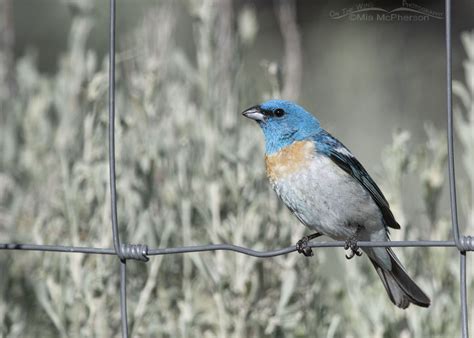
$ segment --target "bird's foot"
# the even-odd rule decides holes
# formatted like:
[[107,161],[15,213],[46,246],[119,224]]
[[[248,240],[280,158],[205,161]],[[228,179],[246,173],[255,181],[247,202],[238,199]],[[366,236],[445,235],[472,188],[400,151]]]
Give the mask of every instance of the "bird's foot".
[[309,241],[315,238],[322,236],[322,234],[317,232],[308,236],[305,236],[299,240],[296,244],[296,248],[298,253],[302,254],[307,257],[313,256],[313,252],[310,246],[309,245]]
[[346,240],[344,248],[346,250],[350,250],[349,254],[344,255],[347,259],[351,259],[355,256],[360,256],[362,255],[362,251],[360,249],[357,244],[357,240],[352,238],[347,240]]
[[302,254],[307,257],[313,256],[313,251],[311,247],[309,245],[309,240],[308,236],[306,236],[302,238],[296,243],[296,249],[298,253]]

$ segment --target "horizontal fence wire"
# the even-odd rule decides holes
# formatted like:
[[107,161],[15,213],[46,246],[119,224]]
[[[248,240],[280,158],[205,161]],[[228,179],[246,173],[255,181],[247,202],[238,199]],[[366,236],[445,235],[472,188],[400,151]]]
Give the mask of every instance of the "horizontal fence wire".
[[[0,243],[0,250],[17,250],[87,254],[110,255],[118,257],[120,266],[120,306],[122,338],[128,338],[127,302],[126,283],[126,263],[129,259],[147,262],[149,256],[219,251],[230,251],[259,258],[266,258],[289,254],[297,251],[296,246],[292,246],[271,250],[256,250],[231,244],[215,244],[186,246],[170,248],[150,248],[142,244],[123,244],[120,239],[117,215],[117,203],[115,161],[115,47],[116,25],[116,0],[110,0],[109,5],[110,24],[109,29],[109,130],[108,138],[109,144],[109,164],[111,216],[113,248],[101,248],[82,246],[73,246],[41,244]],[[457,211],[453,124],[452,100],[451,43],[451,0],[445,0],[446,60],[447,117],[448,121],[447,133],[448,141],[448,164],[452,229],[454,240],[432,240],[373,242],[361,241],[356,243],[360,247],[411,247],[426,248],[435,247],[456,248],[460,255],[460,288],[461,310],[461,334],[462,338],[468,338],[467,280],[466,273],[466,251],[474,251],[474,237],[460,235]],[[346,242],[340,241],[321,242],[308,243],[311,248],[322,248],[345,247]]]
[[[147,250],[147,255],[151,256],[158,255],[181,254],[208,251],[231,251],[259,258],[274,257],[298,251],[295,245],[283,248],[272,250],[255,250],[250,248],[229,244],[209,244],[207,245],[200,245],[165,248],[151,248]],[[51,252],[78,253],[87,254],[113,255],[117,255],[114,248],[101,248],[73,246],[51,245],[23,244],[16,244],[12,243],[4,244],[0,243],[0,250],[21,250]],[[376,242],[368,241],[357,241],[358,247],[423,247],[427,248],[432,247],[456,247],[455,241],[440,241],[420,240],[418,241],[380,241]],[[324,248],[345,247],[346,242],[342,241],[325,241],[308,243],[308,246],[312,248]]]

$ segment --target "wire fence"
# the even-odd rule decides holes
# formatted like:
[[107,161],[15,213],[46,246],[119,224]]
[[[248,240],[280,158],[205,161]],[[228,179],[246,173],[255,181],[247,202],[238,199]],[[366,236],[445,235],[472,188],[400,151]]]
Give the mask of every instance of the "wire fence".
[[[109,43],[109,122],[108,130],[109,146],[109,165],[112,231],[114,248],[104,248],[69,246],[8,243],[4,244],[0,243],[0,250],[20,250],[109,255],[114,255],[119,258],[120,278],[120,304],[122,337],[128,338],[127,300],[126,287],[127,274],[126,266],[127,260],[148,261],[150,256],[224,250],[261,258],[268,258],[291,253],[297,251],[295,246],[265,251],[257,251],[249,248],[228,244],[215,244],[166,248],[150,248],[143,244],[127,244],[121,243],[117,219],[117,201],[115,163],[115,54],[116,20],[116,0],[110,0],[109,5],[110,22]],[[452,97],[452,80],[451,13],[451,0],[445,0],[446,73],[448,158],[449,182],[452,229],[454,240],[436,241],[427,240],[411,241],[367,242],[361,241],[356,244],[360,247],[451,247],[459,250],[460,262],[461,337],[468,338],[468,310],[467,305],[466,252],[474,250],[474,236],[464,236],[460,233],[457,210],[453,124]],[[311,248],[344,247],[345,242],[338,241],[309,243]]]

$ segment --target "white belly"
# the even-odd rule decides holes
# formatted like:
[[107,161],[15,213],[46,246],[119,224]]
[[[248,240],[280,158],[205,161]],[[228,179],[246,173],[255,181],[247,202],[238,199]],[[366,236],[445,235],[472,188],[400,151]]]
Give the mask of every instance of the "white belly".
[[353,178],[336,165],[327,157],[317,154],[306,168],[290,174],[280,179],[272,181],[273,188],[284,202],[305,225],[319,232],[338,240],[344,240],[353,236],[358,227],[362,227],[359,238],[368,240],[371,233],[379,231],[384,228],[381,212],[367,191]]

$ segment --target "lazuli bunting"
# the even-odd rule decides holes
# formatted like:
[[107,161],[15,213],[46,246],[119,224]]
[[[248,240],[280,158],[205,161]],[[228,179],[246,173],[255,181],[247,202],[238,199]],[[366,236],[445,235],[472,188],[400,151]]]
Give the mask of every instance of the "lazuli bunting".
[[[337,240],[346,241],[346,249],[351,249],[351,255],[346,257],[351,258],[356,254],[361,255],[360,249],[356,246],[357,241],[389,241],[389,228],[399,229],[400,225],[396,221],[382,192],[360,163],[345,146],[321,127],[317,118],[300,106],[292,102],[283,100],[272,100],[245,110],[242,114],[246,117],[256,121],[263,131],[265,139],[265,154],[266,172],[273,188],[279,197],[300,221],[316,233],[301,239],[297,244],[297,250],[307,256],[313,254],[307,243],[310,239],[325,235]],[[379,247],[361,249],[366,253],[379,275],[391,301],[397,306],[404,309],[411,303],[427,308],[431,301],[409,276],[391,248]]]

